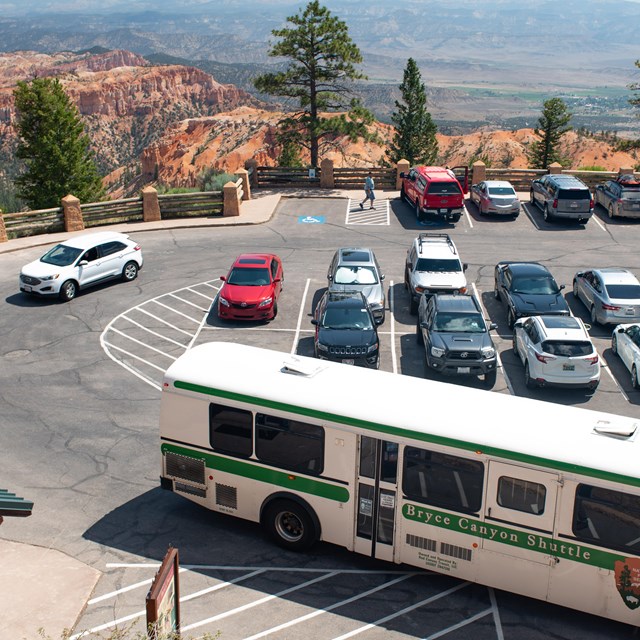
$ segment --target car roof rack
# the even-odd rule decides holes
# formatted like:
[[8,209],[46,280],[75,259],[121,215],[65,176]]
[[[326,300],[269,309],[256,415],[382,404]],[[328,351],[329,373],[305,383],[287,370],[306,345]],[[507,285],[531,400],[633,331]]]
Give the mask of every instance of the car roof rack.
[[626,174],[618,176],[617,180],[615,181],[624,186],[640,188],[640,180],[636,179],[634,174]]
[[418,234],[418,244],[421,253],[422,249],[423,242],[434,241],[446,241],[452,252],[452,253],[456,254],[456,249],[454,244],[449,235],[444,233],[431,233],[426,232]]

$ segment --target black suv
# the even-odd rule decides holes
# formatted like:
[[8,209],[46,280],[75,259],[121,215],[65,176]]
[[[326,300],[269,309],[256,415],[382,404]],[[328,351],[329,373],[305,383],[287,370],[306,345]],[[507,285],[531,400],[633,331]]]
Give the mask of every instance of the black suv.
[[496,350],[488,330],[495,329],[497,325],[493,323],[488,324],[485,320],[479,303],[474,296],[461,294],[437,294],[429,297],[422,295],[419,306],[416,332],[417,342],[424,344],[426,366],[445,375],[483,375],[485,384],[490,388],[495,384],[497,372],[496,365],[497,361]]
[[314,346],[316,357],[352,365],[359,365],[379,369],[379,341],[375,321],[367,300],[360,291],[344,292],[326,291],[318,303],[312,321],[316,328]]

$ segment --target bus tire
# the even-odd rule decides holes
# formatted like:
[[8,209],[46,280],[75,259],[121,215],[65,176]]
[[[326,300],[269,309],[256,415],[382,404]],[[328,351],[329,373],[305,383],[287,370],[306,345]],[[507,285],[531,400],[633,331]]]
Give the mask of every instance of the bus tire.
[[306,508],[302,505],[291,500],[279,499],[270,503],[265,509],[263,523],[269,535],[279,546],[292,551],[303,551],[308,549],[318,540],[318,533],[313,519]]

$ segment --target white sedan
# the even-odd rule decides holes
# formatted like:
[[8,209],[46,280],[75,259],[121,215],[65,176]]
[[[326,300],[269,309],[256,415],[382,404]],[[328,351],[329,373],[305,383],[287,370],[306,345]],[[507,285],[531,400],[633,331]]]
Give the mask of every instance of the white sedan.
[[629,371],[631,375],[631,383],[634,389],[640,388],[640,383],[638,373],[640,370],[640,324],[620,324],[614,330],[612,336],[612,348],[613,352],[618,354]]

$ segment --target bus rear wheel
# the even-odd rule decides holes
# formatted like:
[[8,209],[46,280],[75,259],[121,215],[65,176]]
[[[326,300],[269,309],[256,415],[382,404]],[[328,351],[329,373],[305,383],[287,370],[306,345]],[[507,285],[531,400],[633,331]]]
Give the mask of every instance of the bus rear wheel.
[[263,523],[270,536],[279,546],[292,551],[302,551],[308,549],[317,541],[318,535],[315,525],[310,515],[305,507],[293,501],[287,500],[276,500],[266,507]]

